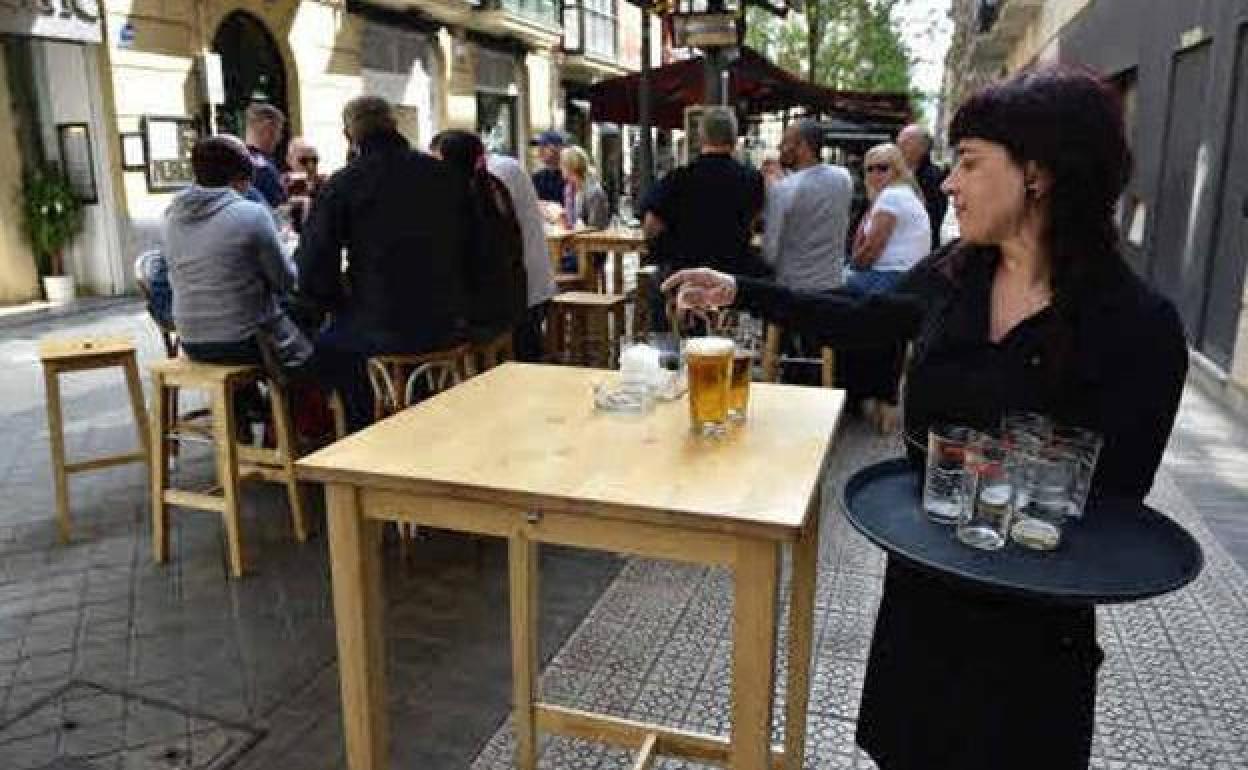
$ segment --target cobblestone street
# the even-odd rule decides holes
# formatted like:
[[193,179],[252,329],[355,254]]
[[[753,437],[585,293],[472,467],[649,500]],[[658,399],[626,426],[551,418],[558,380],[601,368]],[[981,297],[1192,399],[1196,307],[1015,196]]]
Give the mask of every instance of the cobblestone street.
[[[171,564],[152,564],[145,474],[132,464],[71,479],[74,537],[67,547],[56,544],[43,387],[35,346],[44,334],[127,333],[136,338],[142,359],[164,354],[140,304],[114,301],[71,316],[6,322],[0,329],[0,714],[0,768],[253,770],[343,768],[334,630],[323,520],[317,492],[312,540],[295,544],[281,487],[246,484],[243,534],[251,573],[241,581],[228,580],[217,517],[174,509]],[[1195,583],[1170,597],[1102,610],[1099,635],[1107,656],[1100,679],[1093,768],[1171,770],[1248,767],[1248,537],[1248,430],[1191,387],[1150,502],[1186,526],[1205,548],[1206,570]],[[728,732],[732,590],[728,575],[720,570],[545,547],[541,567],[543,690],[551,702],[715,733]],[[403,559],[391,544],[385,552],[394,767],[496,770],[511,767],[507,714],[510,691],[505,544],[431,532]],[[816,647],[807,764],[811,768],[872,768],[853,746],[854,721],[885,558],[844,522],[838,492],[847,474],[897,451],[896,444],[847,419],[827,479],[816,609]],[[63,392],[70,457],[129,449],[134,439],[122,376],[108,371],[67,376]],[[611,770],[632,767],[631,754],[569,740],[546,740],[543,767]],[[184,452],[176,472],[184,477],[210,478],[211,456],[207,446]],[[671,770],[687,764],[664,759],[657,766]]]

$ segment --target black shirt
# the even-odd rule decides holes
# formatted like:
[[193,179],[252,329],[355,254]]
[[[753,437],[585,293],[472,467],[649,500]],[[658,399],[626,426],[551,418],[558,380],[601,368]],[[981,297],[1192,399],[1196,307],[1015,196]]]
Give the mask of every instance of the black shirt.
[[[339,322],[356,335],[366,350],[373,353],[421,352],[443,346],[462,334],[467,305],[464,269],[473,262],[469,257],[468,228],[470,206],[466,184],[434,157],[411,149],[403,136],[391,132],[362,141],[359,155],[325,183],[308,216],[297,254],[300,295],[321,309],[337,313]],[[348,264],[345,277],[342,268],[342,251],[346,249]]]
[[914,173],[922,193],[931,228],[932,246],[933,251],[939,247],[941,227],[947,212],[948,204],[948,198],[940,188],[947,174],[932,162],[929,156],[925,156],[923,161]]
[[[905,406],[907,443],[916,459],[929,425],[939,421],[992,429],[1009,410],[1035,411],[1100,432],[1105,439],[1091,494],[1118,494],[1141,500],[1150,489],[1174,420],[1187,368],[1187,346],[1174,306],[1146,286],[1117,255],[1108,255],[1100,272],[1072,296],[1020,322],[998,343],[990,339],[991,286],[999,252],[954,244],[921,262],[892,293],[854,298],[843,292],[799,293],[744,278],[738,279],[738,304],[839,348],[912,340]],[[954,580],[942,580],[890,559],[874,632],[858,722],[857,740],[882,767],[910,770],[957,767],[961,770],[1086,770],[1092,737],[1097,669],[1103,657],[1097,645],[1093,607],[1053,605],[991,593]]]
[[654,261],[667,269],[706,266],[733,273],[758,274],[750,247],[752,225],[763,207],[764,188],[761,174],[739,163],[727,154],[702,154],[690,164],[673,170],[656,184],[643,205],[643,211],[655,214],[664,223],[664,231],[654,245]]
[[563,205],[564,201],[564,179],[559,169],[546,168],[532,173],[532,180],[537,192],[539,200],[551,202]]

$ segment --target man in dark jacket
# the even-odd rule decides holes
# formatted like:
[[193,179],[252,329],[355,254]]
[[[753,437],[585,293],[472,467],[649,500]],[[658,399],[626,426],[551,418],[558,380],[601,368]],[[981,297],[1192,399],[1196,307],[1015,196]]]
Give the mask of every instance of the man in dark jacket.
[[245,194],[248,199],[266,203],[271,209],[286,203],[287,197],[275,159],[275,154],[282,138],[286,121],[285,115],[275,106],[265,103],[252,103],[245,112],[245,139],[254,168],[252,183],[254,189]]
[[918,124],[909,124],[897,135],[897,144],[901,151],[907,165],[914,175],[921,189],[931,228],[931,244],[933,251],[940,246],[941,227],[947,212],[948,198],[940,189],[946,175],[945,171],[934,164],[931,158],[932,138],[928,130]]
[[[300,296],[315,309],[333,315],[318,341],[318,349],[344,397],[349,426],[356,430],[368,422],[371,404],[364,367],[368,355],[428,352],[450,346],[462,338],[465,310],[463,266],[467,241],[467,191],[465,185],[432,156],[413,150],[396,129],[392,106],[382,98],[365,96],[354,99],[344,107],[344,130],[356,154],[352,161],[328,180],[309,213],[297,256]],[[348,262],[343,274],[343,251]]]

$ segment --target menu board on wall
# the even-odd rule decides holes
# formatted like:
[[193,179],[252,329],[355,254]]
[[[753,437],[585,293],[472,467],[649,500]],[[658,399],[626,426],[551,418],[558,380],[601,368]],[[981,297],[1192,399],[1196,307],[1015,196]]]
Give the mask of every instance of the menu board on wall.
[[142,132],[145,150],[147,185],[150,192],[167,192],[179,190],[190,185],[194,179],[191,157],[191,151],[199,135],[195,119],[183,116],[165,117],[159,116],[144,116],[142,120]]
[[0,0],[0,33],[88,43],[98,43],[102,42],[101,11],[98,0]]

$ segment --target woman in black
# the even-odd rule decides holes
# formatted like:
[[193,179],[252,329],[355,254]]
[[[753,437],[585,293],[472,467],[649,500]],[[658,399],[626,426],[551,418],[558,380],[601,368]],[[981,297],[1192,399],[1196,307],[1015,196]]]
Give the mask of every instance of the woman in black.
[[487,171],[485,146],[477,135],[465,131],[449,130],[437,134],[430,143],[431,153],[443,161],[467,185],[469,210],[463,213],[468,223],[468,260],[463,266],[468,299],[468,335],[473,342],[487,342],[518,325],[527,310],[527,276],[523,256],[523,237],[511,197],[503,183]]
[[[1187,367],[1187,347],[1175,308],[1145,285],[1125,263],[1119,249],[1113,209],[1129,175],[1130,161],[1118,99],[1093,76],[1072,70],[1048,69],[1025,73],[973,95],[955,115],[949,134],[959,158],[943,189],[952,196],[963,239],[925,258],[892,293],[855,299],[841,292],[806,294],[702,269],[675,274],[663,288],[679,287],[685,307],[738,305],[842,348],[907,338],[913,345],[904,404],[907,445],[918,463],[929,425],[945,421],[993,430],[1007,411],[1034,411],[1102,433],[1105,441],[1091,492],[1143,498],[1150,488],[1174,419]],[[1094,607],[1059,606],[986,592],[965,583],[937,579],[890,560],[870,654],[856,738],[883,770],[1071,770],[1087,768],[1093,728],[1097,670],[1104,656],[1096,642]]]

